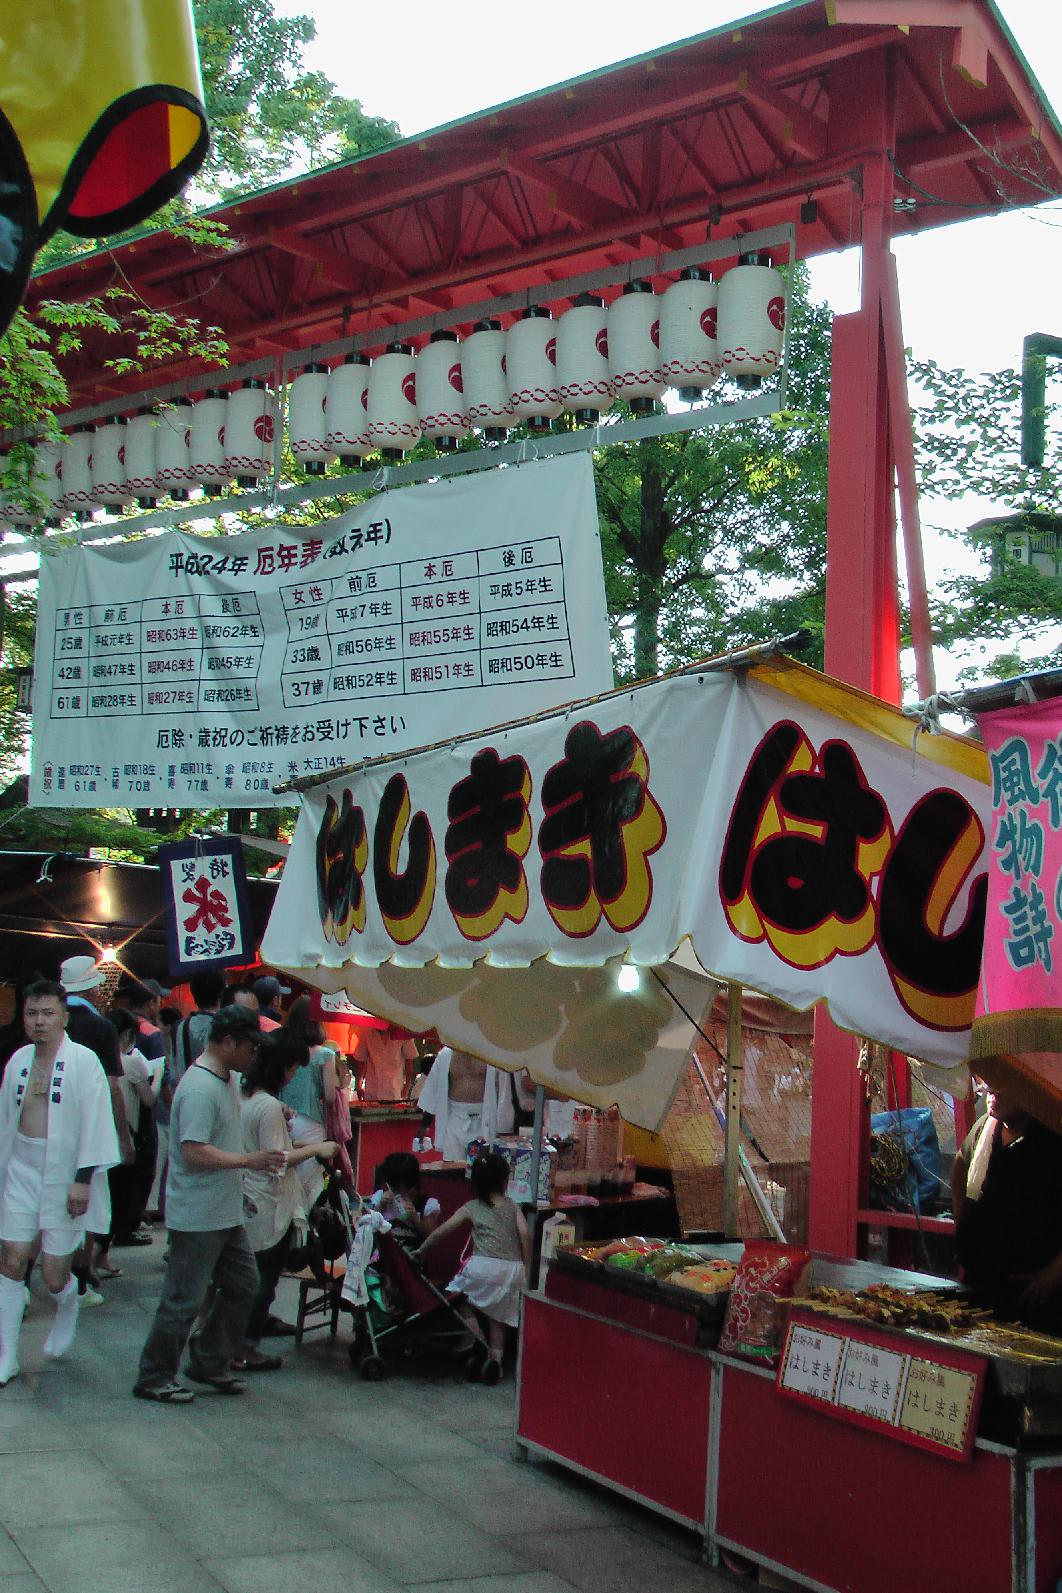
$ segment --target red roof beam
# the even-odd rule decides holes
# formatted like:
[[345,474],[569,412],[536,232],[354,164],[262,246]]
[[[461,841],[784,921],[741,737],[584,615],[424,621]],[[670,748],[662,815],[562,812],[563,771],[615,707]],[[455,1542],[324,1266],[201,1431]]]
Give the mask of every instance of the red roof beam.
[[743,69],[738,73],[738,93],[742,99],[758,108],[779,131],[783,145],[811,160],[821,159],[826,150],[826,123],[823,118],[807,110],[790,95],[775,87],[756,73]]

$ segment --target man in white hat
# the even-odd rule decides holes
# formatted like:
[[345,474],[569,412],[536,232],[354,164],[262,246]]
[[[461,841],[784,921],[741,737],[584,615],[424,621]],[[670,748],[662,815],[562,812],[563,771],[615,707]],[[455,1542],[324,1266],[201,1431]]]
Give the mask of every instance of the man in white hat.
[[95,1053],[67,1036],[67,999],[61,984],[38,980],[25,990],[23,1020],[30,1043],[13,1053],[0,1086],[0,1387],[5,1385],[19,1372],[18,1343],[26,1301],[25,1277],[38,1237],[41,1242],[40,1272],[55,1305],[55,1320],[43,1347],[46,1358],[60,1358],[73,1343],[78,1315],[78,1288],[70,1270],[87,1231],[106,1232],[111,1218],[106,1170],[120,1160],[106,1079]]
[[123,1074],[117,1029],[99,1010],[98,1004],[105,977],[92,956],[78,955],[64,960],[60,966],[59,981],[66,993],[68,1014],[67,1032],[71,1040],[95,1052],[110,1085],[113,1115],[123,1162],[132,1162],[134,1151],[120,1084]]

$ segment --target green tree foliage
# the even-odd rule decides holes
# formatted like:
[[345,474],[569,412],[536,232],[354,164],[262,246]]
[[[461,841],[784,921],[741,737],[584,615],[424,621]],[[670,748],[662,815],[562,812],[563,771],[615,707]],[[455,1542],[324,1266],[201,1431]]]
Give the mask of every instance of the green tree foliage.
[[311,16],[277,17],[271,0],[197,0],[195,11],[206,102],[212,131],[212,148],[196,187],[219,196],[263,186],[291,171],[372,152],[401,137],[395,122],[364,114],[360,101],[339,95],[333,82],[323,73],[305,70],[302,55],[316,33]]
[[826,306],[810,301],[806,269],[799,266],[791,276],[788,408],[771,417],[604,448],[596,465],[602,547],[617,677],[626,681],[805,626],[821,639],[815,662],[820,662],[825,600],[825,520],[831,314]]
[[[1020,464],[1021,388],[1020,375],[1011,369],[974,375],[926,361],[910,360],[909,369],[914,389],[915,434],[922,499],[956,503],[975,496],[992,507],[979,513],[982,521],[1029,513],[1037,515],[1036,529],[1043,534],[1055,516],[1062,555],[1062,430],[1057,407],[1048,409],[1045,465],[1032,471]],[[973,546],[978,566],[943,577],[930,599],[936,644],[971,651],[976,657],[958,673],[964,681],[1005,678],[1031,668],[1057,667],[1058,629],[1062,621],[1062,578],[1007,558],[1004,537],[1006,525],[945,533]]]

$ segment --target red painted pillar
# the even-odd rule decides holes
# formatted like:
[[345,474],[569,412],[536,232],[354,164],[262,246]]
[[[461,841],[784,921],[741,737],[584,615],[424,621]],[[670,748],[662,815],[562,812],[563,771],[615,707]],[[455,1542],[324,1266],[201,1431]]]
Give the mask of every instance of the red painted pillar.
[[[825,658],[827,672],[892,702],[900,701],[900,620],[897,582],[894,461],[889,432],[888,372],[882,318],[882,298],[891,237],[893,173],[885,151],[894,146],[890,62],[886,59],[859,84],[876,154],[863,167],[861,305],[857,313],[835,318],[832,351]],[[856,1064],[858,1041],[837,1029],[822,1010],[815,1016],[809,1238],[813,1248],[843,1257],[855,1256],[858,1246],[857,1215],[865,1185],[866,1111],[863,1086]]]

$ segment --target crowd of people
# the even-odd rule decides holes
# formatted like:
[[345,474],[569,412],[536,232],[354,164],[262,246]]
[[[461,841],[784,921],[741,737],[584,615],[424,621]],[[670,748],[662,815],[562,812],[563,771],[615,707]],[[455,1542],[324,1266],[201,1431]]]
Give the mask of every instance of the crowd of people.
[[[153,1243],[153,1224],[164,1223],[167,1241],[161,1295],[137,1368],[133,1395],[156,1403],[187,1404],[196,1396],[188,1381],[227,1395],[244,1392],[246,1373],[278,1370],[283,1363],[265,1341],[295,1331],[271,1312],[277,1289],[294,1247],[302,1247],[327,1171],[350,1190],[350,1069],[301,995],[282,1012],[279,999],[290,994],[272,975],[230,985],[219,971],[205,969],[189,982],[195,1010],[185,1015],[166,1005],[171,992],[154,980],[125,978],[110,999],[104,969],[87,955],[64,961],[58,981],[36,979],[23,990],[20,1010],[0,1038],[0,1388],[18,1374],[21,1326],[35,1270],[55,1309],[43,1354],[58,1359],[73,1345],[80,1307],[103,1303],[106,1282],[121,1276],[120,1249]],[[372,1205],[412,1254],[422,1256],[451,1230],[469,1227],[476,1251],[450,1285],[467,1317],[482,1381],[498,1381],[507,1328],[515,1327],[529,1244],[525,1222],[505,1193],[508,1164],[488,1156],[473,1178],[473,1200],[440,1227],[437,1202],[421,1200],[416,1157],[388,1157]],[[427,1092],[441,1137],[511,1126],[520,1102],[505,1076],[474,1058],[445,1050],[431,1072]],[[379,1087],[410,1089],[417,1052],[412,1042],[376,1036],[361,1062]]]

